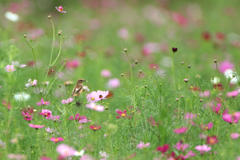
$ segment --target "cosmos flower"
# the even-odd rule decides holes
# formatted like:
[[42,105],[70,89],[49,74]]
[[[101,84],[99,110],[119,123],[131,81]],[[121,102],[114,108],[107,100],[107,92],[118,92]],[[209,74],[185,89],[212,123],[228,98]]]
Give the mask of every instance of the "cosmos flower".
[[68,98],[70,99],[60,101],[63,103],[61,104],[67,104],[72,102],[73,100],[73,98]]
[[50,81],[46,81],[42,82],[43,85],[48,86],[49,82]]
[[68,62],[67,60],[66,67],[69,68],[77,68],[79,66],[80,62],[77,60],[69,60]]
[[7,143],[0,140],[0,149],[5,149],[6,144]]
[[234,90],[236,91],[228,92],[227,92],[226,96],[229,97],[234,97],[238,96],[239,92],[238,90]]
[[83,155],[80,159],[81,160],[95,160],[93,157],[87,154]]
[[109,154],[105,153],[107,152],[101,151],[99,153],[99,157],[105,159],[109,158]]
[[101,112],[105,111],[104,110],[104,106],[98,105],[93,102],[89,103],[91,104],[86,104],[86,106],[87,108]]
[[119,115],[115,117],[118,118],[131,118],[131,116],[129,116],[128,117],[127,112],[128,111],[124,110],[125,111],[119,110],[117,108],[116,113]]
[[16,71],[16,68],[14,68],[14,65],[8,65],[5,67],[5,71],[10,72]]
[[27,66],[25,64],[21,64],[21,66],[18,61],[14,61],[16,62],[12,61],[12,65],[14,65],[14,67],[19,68],[23,68]]
[[63,7],[61,6],[57,7],[55,7],[59,12],[64,13],[68,13],[65,11],[63,11]]
[[118,30],[118,36],[123,39],[127,39],[129,35],[129,33],[127,29],[126,28],[122,28]]
[[105,69],[101,71],[101,76],[104,77],[111,77],[112,73],[111,75],[111,72],[108,70]]
[[230,80],[230,84],[234,84],[238,83],[238,81],[240,78],[237,73],[230,69],[226,69],[228,70],[225,70],[224,74],[226,78]]
[[220,78],[218,77],[213,77],[215,78],[211,78],[210,80],[212,84],[219,84],[220,82]]
[[83,92],[89,92],[91,90],[87,87],[89,86],[83,86]]
[[200,92],[199,95],[199,97],[208,97],[212,94],[211,93],[210,91],[203,91],[205,92]]
[[20,92],[22,93],[17,93],[14,95],[14,99],[17,101],[28,101],[29,100],[31,96],[28,94],[24,92]]
[[31,115],[30,116],[28,112],[24,113],[26,112],[22,112],[22,116],[24,117],[24,120],[31,121],[32,120],[32,116]]
[[110,88],[116,88],[120,86],[120,82],[118,78],[112,78],[114,79],[110,79],[108,82],[107,86]]
[[59,115],[55,116],[50,115],[52,116],[49,118],[56,122],[57,121],[59,120],[60,116]]
[[182,134],[186,132],[188,129],[188,127],[180,127],[182,128],[178,128],[174,130],[174,133],[178,134]]
[[137,148],[141,149],[146,147],[150,146],[150,143],[149,142],[145,144],[141,141],[137,146]]
[[69,146],[64,144],[59,144],[61,145],[58,145],[56,149],[58,153],[62,156],[66,158],[66,157],[73,156],[74,156],[74,154],[76,151],[74,148],[70,147]]
[[158,146],[156,149],[156,151],[159,151],[163,153],[163,154],[169,150],[169,144],[165,144],[162,146]]
[[184,157],[186,159],[191,157],[196,156],[196,153],[194,153],[190,150]]
[[231,133],[231,139],[236,139],[240,136],[239,135],[238,133]]
[[221,103],[219,103],[215,106],[213,106],[213,112],[217,113],[215,114],[220,114],[221,107]]
[[190,144],[183,144],[183,141],[181,141],[177,143],[174,147],[175,148],[178,150],[182,151],[186,151],[184,150],[188,148]]
[[26,158],[26,156],[25,155],[15,154],[8,154],[7,158],[8,156],[8,160],[9,159],[21,160],[25,160]]
[[200,151],[201,154],[204,154],[204,152],[207,152],[211,150],[211,147],[209,147],[206,145],[201,145],[203,146],[199,145],[194,148],[199,151]]
[[45,128],[45,129],[48,133],[52,133],[56,131],[55,130],[48,127],[49,128]]
[[233,69],[235,65],[228,60],[226,60],[224,61],[219,63],[219,67],[218,67],[220,72],[223,73],[228,69]]
[[9,20],[13,22],[17,22],[19,19],[19,15],[12,12],[10,11],[8,11],[5,13],[5,17]]
[[89,94],[87,94],[87,97],[86,97],[89,103],[90,102],[97,102],[103,99],[106,99],[106,97],[109,93],[109,91],[102,91],[99,90],[97,91],[98,92],[94,91]]
[[43,124],[42,126],[40,125],[29,124],[30,127],[33,128],[37,129],[45,127],[44,126]]
[[94,125],[90,125],[90,129],[91,129],[95,131],[102,129],[101,128],[101,126]]
[[35,78],[33,81],[30,79],[29,79],[27,84],[24,86],[28,87],[33,86],[33,87],[37,85],[37,80]]
[[51,111],[46,109],[42,109],[42,112],[40,113],[38,113],[47,119],[51,119],[52,115],[52,112]]
[[56,137],[52,137],[50,140],[56,143],[62,141],[64,141],[64,138],[60,137],[54,138]]
[[213,123],[211,121],[210,123],[205,125],[201,124],[200,128],[204,131],[207,130],[211,129],[213,127]]
[[217,136],[207,136],[206,143],[212,145],[213,145],[219,142]]
[[51,103],[48,101],[45,102],[43,99],[44,98],[41,98],[41,102],[37,102],[37,106],[44,105],[49,105]]

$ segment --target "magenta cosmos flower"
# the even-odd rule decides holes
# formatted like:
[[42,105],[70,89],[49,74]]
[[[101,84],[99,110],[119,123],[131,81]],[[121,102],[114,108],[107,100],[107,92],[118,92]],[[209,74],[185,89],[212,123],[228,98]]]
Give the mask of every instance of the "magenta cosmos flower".
[[188,129],[188,127],[180,127],[182,128],[178,128],[174,130],[174,133],[178,134],[182,134],[186,132]]
[[212,94],[211,93],[210,91],[205,91],[200,93],[199,92],[199,97],[208,97]]
[[8,65],[5,67],[5,71],[10,72],[16,71],[16,68],[15,70],[14,65]]
[[103,77],[107,77],[105,78],[110,77],[111,77],[112,73],[111,75],[111,72],[108,70],[105,69],[101,71],[101,76]]
[[90,125],[90,129],[91,129],[95,131],[102,129],[101,128],[101,126],[94,125]]
[[150,144],[149,142],[145,144],[141,141],[137,146],[137,148],[142,149],[143,148],[145,148],[151,145]]
[[51,119],[52,116],[52,112],[51,111],[46,109],[42,109],[42,112],[38,114],[45,116],[43,117],[46,117],[46,119]]
[[115,117],[118,118],[131,118],[131,116],[129,116],[128,117],[127,112],[125,109],[124,111],[120,110],[116,110],[116,113],[119,115]]
[[66,11],[63,11],[63,7],[61,6],[57,7],[55,7],[58,11],[62,13],[66,13]]
[[109,88],[116,88],[120,86],[120,82],[118,78],[114,78],[109,80],[107,85],[108,85]]
[[207,144],[213,145],[219,142],[217,136],[208,136],[206,140]]
[[182,151],[186,151],[184,150],[188,148],[190,144],[183,144],[183,143],[182,139],[181,141],[177,143],[174,147],[178,150]]
[[37,106],[44,105],[49,105],[51,103],[48,101],[45,102],[43,99],[44,98],[41,98],[41,102],[37,102]]
[[238,123],[238,122],[240,118],[240,112],[235,112],[235,113],[231,115],[232,114],[225,113],[222,117],[223,120],[231,124],[232,123]]
[[93,102],[89,103],[91,104],[86,104],[86,106],[87,108],[101,112],[105,111],[104,110],[104,106],[98,105]]
[[221,107],[221,103],[219,103],[215,106],[213,106],[213,112],[217,113],[215,114],[220,114]]
[[77,68],[79,66],[80,62],[77,60],[70,60],[66,63],[66,67],[69,68]]
[[207,130],[211,129],[213,127],[213,123],[211,121],[210,123],[205,125],[201,124],[200,128],[204,131]]
[[169,150],[169,144],[165,144],[162,146],[158,146],[156,149],[156,151],[159,151],[163,153],[163,154]]
[[64,138],[60,137],[55,137],[57,138],[53,137],[50,139],[50,140],[56,143],[62,141],[64,141]]
[[234,97],[238,96],[239,92],[238,90],[234,90],[236,91],[229,92],[225,95],[228,97]]
[[43,124],[42,126],[40,125],[29,124],[30,127],[33,128],[37,129],[45,127],[44,126]]
[[219,70],[222,74],[223,73],[228,69],[233,69],[234,68],[234,64],[229,61],[230,60],[226,60],[222,62],[219,64]]
[[153,117],[151,115],[150,119],[148,119],[149,122],[151,126],[158,126],[159,125],[159,121],[156,123]]
[[59,144],[61,145],[58,145],[56,149],[59,154],[63,157],[65,157],[65,158],[70,156],[74,156],[74,154],[76,151],[74,148],[70,147],[69,146],[64,144]]
[[194,148],[199,151],[200,151],[201,154],[204,154],[204,152],[207,152],[211,150],[211,147],[209,147],[206,145],[201,145],[203,146],[199,145]]
[[236,139],[240,136],[239,135],[238,133],[231,133],[231,139]]
[[87,117],[83,116],[79,116],[81,115],[78,113],[77,113],[74,118],[72,115],[69,119],[70,120],[75,120],[79,122],[80,123],[86,123],[91,121],[92,120],[88,120]]
[[24,120],[31,121],[32,120],[32,116],[31,115],[30,116],[28,112],[24,113],[26,112],[22,112],[22,116],[24,117]]
[[61,100],[62,104],[66,104],[69,103],[73,101],[73,98],[69,98],[66,100],[62,100],[62,102]]
[[98,92],[94,91],[89,94],[87,94],[87,97],[86,97],[89,103],[90,102],[97,102],[103,99],[106,99],[106,97],[109,93],[109,91],[102,91],[99,90],[97,91]]

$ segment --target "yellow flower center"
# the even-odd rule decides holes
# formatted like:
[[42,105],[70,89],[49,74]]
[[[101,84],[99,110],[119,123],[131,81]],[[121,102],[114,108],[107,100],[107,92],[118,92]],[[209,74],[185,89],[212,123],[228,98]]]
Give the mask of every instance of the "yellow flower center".
[[95,100],[94,96],[93,98],[92,96],[91,100]]
[[206,127],[206,131],[207,130],[210,128]]
[[214,139],[210,139],[209,143],[212,144],[214,144],[215,140],[214,142]]
[[56,142],[59,140],[57,138],[53,140]]
[[9,71],[12,71],[12,69],[9,69]]
[[123,113],[122,112],[121,116],[124,117],[127,115]]
[[92,129],[97,130],[97,128],[95,127]]

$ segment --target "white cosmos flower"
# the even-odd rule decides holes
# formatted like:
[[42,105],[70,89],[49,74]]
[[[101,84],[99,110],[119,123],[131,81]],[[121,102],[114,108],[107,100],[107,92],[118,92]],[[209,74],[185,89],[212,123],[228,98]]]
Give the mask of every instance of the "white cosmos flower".
[[27,66],[25,64],[21,64],[21,66],[18,61],[14,61],[16,62],[12,61],[12,65],[13,65],[17,68],[22,68]]
[[24,92],[20,92],[22,93],[17,93],[14,95],[14,99],[17,101],[28,101],[29,100],[31,96],[28,94]]
[[81,152],[76,151],[74,154],[74,156],[83,156],[85,151],[83,150],[79,151]]
[[220,83],[220,78],[218,77],[213,77],[215,78],[211,78],[211,82],[212,84],[216,84]]
[[20,19],[19,18],[18,14],[13,13],[9,11],[8,11],[5,13],[5,17],[9,20],[13,22],[16,22]]
[[227,79],[230,79],[230,83],[235,84],[237,83],[240,77],[237,75],[237,73],[230,69],[228,69],[224,72],[224,76],[225,75]]

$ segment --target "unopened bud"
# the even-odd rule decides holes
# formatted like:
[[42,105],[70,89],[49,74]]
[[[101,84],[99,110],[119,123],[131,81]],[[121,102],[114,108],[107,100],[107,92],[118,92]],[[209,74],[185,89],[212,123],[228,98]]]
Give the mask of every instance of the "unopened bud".
[[122,72],[121,76],[123,77],[124,75]]
[[138,64],[138,62],[139,61],[135,60],[135,64]]
[[125,47],[124,52],[127,52],[127,49]]
[[24,34],[24,38],[28,37],[26,36],[28,35]]
[[48,19],[51,19],[51,15],[48,15]]
[[215,58],[214,63],[217,63],[217,60]]
[[139,70],[139,73],[142,73],[142,70]]

